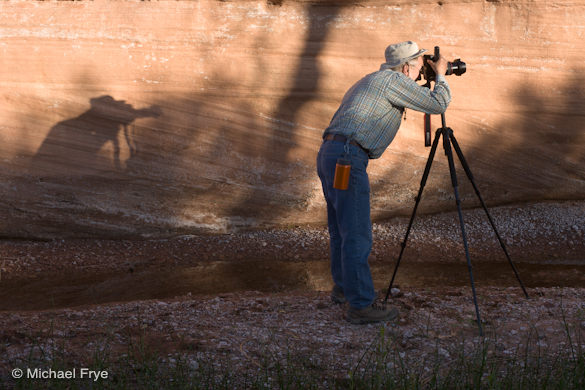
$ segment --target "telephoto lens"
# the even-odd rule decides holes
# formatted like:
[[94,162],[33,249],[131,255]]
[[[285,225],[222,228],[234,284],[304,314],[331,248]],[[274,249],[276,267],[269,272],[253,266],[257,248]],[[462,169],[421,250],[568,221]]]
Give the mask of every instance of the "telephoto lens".
[[447,75],[455,74],[455,75],[459,76],[465,73],[466,71],[466,63],[462,61],[460,60],[462,59],[457,59],[452,62],[448,62],[448,64],[446,74]]

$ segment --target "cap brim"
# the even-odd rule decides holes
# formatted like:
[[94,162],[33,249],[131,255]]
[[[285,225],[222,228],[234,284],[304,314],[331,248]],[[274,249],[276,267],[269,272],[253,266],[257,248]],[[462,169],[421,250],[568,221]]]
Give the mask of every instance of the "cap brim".
[[428,50],[424,49],[420,49],[418,52],[410,56],[390,63],[386,62],[387,66],[391,67],[395,67],[412,60],[420,56]]
[[417,53],[411,56],[407,57],[404,61],[405,62],[412,60],[419,57],[420,56],[428,50],[425,49],[420,49]]

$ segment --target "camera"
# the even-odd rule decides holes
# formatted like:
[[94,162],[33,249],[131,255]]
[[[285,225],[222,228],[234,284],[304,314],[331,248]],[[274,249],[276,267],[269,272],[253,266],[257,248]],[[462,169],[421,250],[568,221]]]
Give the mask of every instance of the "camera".
[[[436,75],[433,69],[429,63],[430,60],[434,62],[440,57],[440,50],[439,46],[435,46],[434,52],[434,56],[428,55],[423,55],[423,65],[420,73],[425,80],[429,83],[436,80]],[[460,76],[466,72],[466,64],[461,59],[457,59],[452,62],[447,62],[447,68],[446,75],[454,74]]]
[[[430,88],[430,81],[436,81],[436,73],[428,62],[430,61],[434,62],[438,60],[440,55],[440,50],[439,46],[435,46],[434,51],[434,56],[428,55],[423,55],[423,65],[417,80],[420,80],[421,76],[425,78],[426,82],[425,87]],[[454,74],[460,76],[466,72],[466,64],[461,59],[457,59],[452,62],[448,62],[447,65],[446,75]],[[431,146],[431,118],[429,114],[424,114],[424,135],[425,147]]]

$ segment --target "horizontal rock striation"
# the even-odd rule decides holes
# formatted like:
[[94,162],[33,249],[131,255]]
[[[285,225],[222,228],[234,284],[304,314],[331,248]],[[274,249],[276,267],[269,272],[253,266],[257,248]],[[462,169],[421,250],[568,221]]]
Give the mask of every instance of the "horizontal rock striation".
[[[362,76],[379,68],[386,44],[409,39],[430,50],[437,44],[448,58],[461,58],[469,65],[466,75],[448,78],[454,98],[447,114],[447,124],[453,128],[483,194],[490,205],[585,198],[585,98],[583,64],[585,1],[287,1],[197,1],[167,2],[52,2],[0,1],[0,236],[37,238],[69,237],[148,237],[303,224],[325,224],[325,207],[314,165],[322,134],[346,90]],[[373,219],[381,219],[410,213],[429,150],[423,144],[422,115],[409,111],[397,138],[381,158],[370,163]],[[438,152],[421,205],[422,213],[453,210],[454,199],[445,156]],[[465,208],[479,205],[461,170],[460,188]],[[439,117],[434,117],[434,128],[440,125]]]

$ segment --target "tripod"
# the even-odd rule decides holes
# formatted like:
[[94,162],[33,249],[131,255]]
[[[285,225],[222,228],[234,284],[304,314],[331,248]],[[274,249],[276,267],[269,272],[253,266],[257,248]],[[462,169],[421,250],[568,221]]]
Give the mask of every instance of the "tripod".
[[413,223],[431,167],[438,145],[440,137],[443,136],[443,145],[445,153],[448,159],[451,180],[454,191],[464,247],[472,290],[473,300],[475,307],[476,317],[480,335],[483,336],[483,333],[474,280],[473,273],[463,218],[453,155],[451,145],[452,145],[479,200],[485,212],[508,261],[527,299],[528,294],[516,268],[510,257],[505,245],[499,233],[475,182],[472,174],[451,128],[446,127],[445,114],[441,114],[442,124],[441,128],[437,129],[435,136],[423,175],[413,211],[410,220],[404,240],[401,244],[401,249],[384,302],[386,303],[390,295],[397,271],[400,264]]

